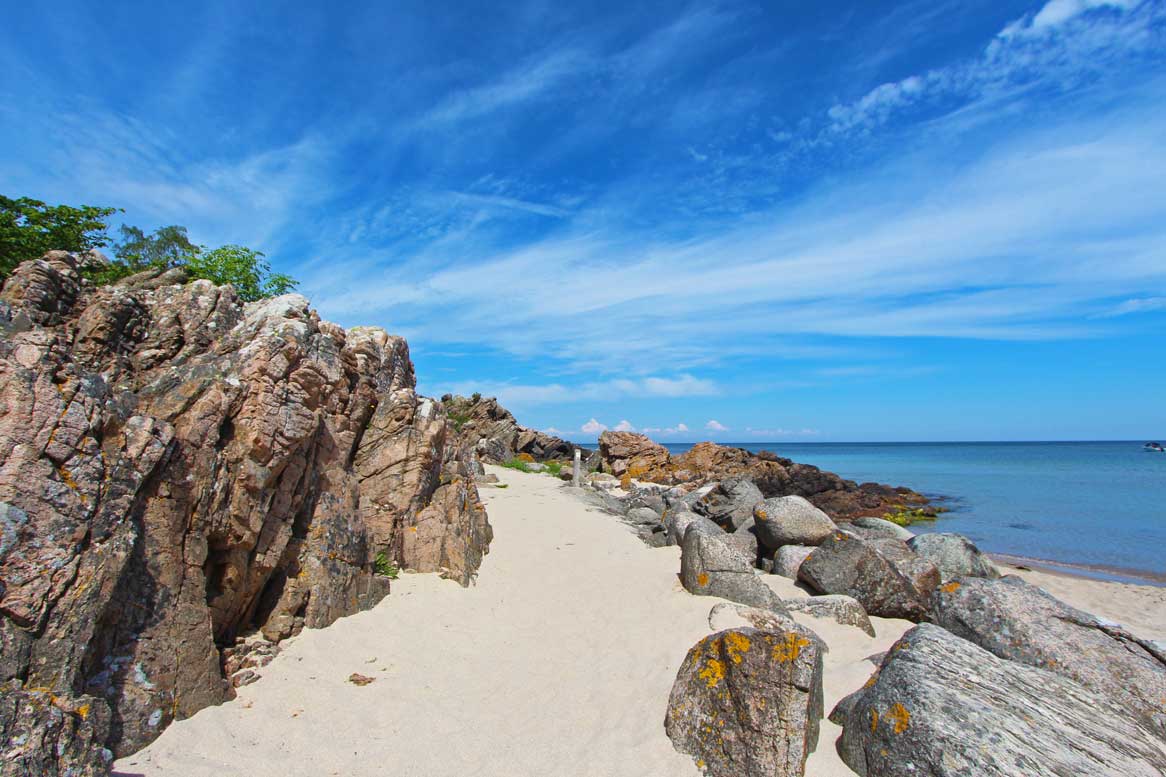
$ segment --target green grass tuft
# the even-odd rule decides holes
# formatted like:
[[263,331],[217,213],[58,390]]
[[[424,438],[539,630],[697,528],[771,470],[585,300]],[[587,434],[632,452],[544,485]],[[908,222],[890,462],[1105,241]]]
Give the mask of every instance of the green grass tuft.
[[384,552],[377,554],[374,563],[374,570],[376,574],[392,579],[398,579],[400,571],[388,558]]
[[895,524],[904,527],[920,522],[935,521],[937,515],[920,509],[909,509],[901,505],[896,505],[896,511],[883,514],[882,518]]
[[530,472],[526,462],[517,458],[513,458],[501,464],[501,466],[523,472]]

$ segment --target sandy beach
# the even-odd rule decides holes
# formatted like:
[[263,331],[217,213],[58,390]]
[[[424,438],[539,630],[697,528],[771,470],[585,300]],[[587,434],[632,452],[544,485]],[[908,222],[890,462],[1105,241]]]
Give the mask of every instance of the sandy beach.
[[[679,548],[648,549],[618,519],[580,501],[553,478],[491,467],[509,486],[482,489],[496,537],[475,585],[466,590],[435,575],[404,574],[380,605],[320,630],[308,630],[289,642],[254,684],[240,688],[237,699],[171,725],[150,747],[117,762],[114,774],[188,777],[320,775],[422,777],[476,775],[586,775],[591,776],[698,775],[690,759],[674,750],[662,727],[668,694],[688,647],[709,632],[708,613],[718,599],[691,596],[678,584]],[[1166,638],[1166,589],[1101,582],[1034,571],[1019,573],[1072,604],[1122,623],[1148,639]],[[874,618],[875,639],[856,629],[797,613],[796,618],[819,633],[831,647],[825,663],[826,710],[865,681],[884,652],[912,623]],[[839,729],[824,719],[819,745],[806,767],[812,777],[851,775],[834,751]],[[766,580],[785,598],[806,596],[792,581],[769,575]],[[375,679],[361,688],[346,679],[355,672]]]

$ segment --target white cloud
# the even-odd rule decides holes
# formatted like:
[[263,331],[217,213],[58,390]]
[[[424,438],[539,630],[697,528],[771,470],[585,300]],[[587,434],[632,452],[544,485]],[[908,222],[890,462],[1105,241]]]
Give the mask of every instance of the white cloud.
[[664,436],[671,436],[689,431],[689,427],[683,423],[679,423],[674,426],[662,428],[656,427],[646,427],[640,431],[647,435],[651,435],[656,434]]
[[546,434],[550,435],[559,436],[563,434],[563,432],[556,428],[552,426],[541,430]]
[[715,420],[709,420],[705,425],[705,429],[714,432],[722,432],[729,431],[728,427]]
[[682,423],[678,423],[675,428],[677,432],[685,432],[690,431],[686,424]]
[[748,427],[745,432],[752,437],[764,440],[773,440],[786,437],[800,437],[819,436],[821,432],[815,429],[805,428],[798,430],[791,430],[782,428],[768,429],[760,429]]
[[1061,25],[1090,10],[1100,8],[1108,8],[1125,11],[1133,8],[1140,4],[1141,0],[1050,0],[1031,18],[1026,17],[1010,24],[1002,34],[1041,33]]
[[632,432],[636,431],[634,426],[630,422],[625,419],[620,421],[614,428],[613,431],[626,432]]
[[607,431],[608,427],[598,421],[594,418],[592,418],[580,427],[580,431],[589,434],[596,434]]
[[1148,298],[1138,298],[1126,300],[1108,311],[1094,315],[1098,318],[1109,318],[1123,316],[1131,314],[1149,312],[1160,310],[1166,310],[1166,297],[1150,297]]

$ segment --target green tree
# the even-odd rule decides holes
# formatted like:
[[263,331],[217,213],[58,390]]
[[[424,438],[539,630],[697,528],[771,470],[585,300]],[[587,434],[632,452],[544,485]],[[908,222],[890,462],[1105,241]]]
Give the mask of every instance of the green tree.
[[202,250],[194,254],[186,261],[185,266],[192,279],[206,279],[218,284],[232,284],[242,300],[251,301],[287,293],[299,284],[288,275],[271,272],[270,266],[264,259],[264,254],[253,249],[235,245],[226,245],[210,251]]
[[51,250],[84,251],[105,246],[109,242],[107,218],[121,209],[92,206],[73,207],[64,205],[50,206],[41,201],[25,197],[15,199],[0,195],[0,279],[6,278],[20,262],[38,257]]
[[120,229],[122,239],[115,247],[115,255],[131,272],[137,272],[153,267],[172,267],[187,263],[200,252],[200,247],[189,241],[186,227],[175,225],[160,227],[151,234],[147,235],[138,227],[123,225]]

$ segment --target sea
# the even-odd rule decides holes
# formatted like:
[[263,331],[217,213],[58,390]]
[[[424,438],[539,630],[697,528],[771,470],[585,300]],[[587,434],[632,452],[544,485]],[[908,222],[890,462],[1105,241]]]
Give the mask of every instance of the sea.
[[[765,449],[798,462],[813,465],[858,482],[872,481],[907,487],[934,498],[950,509],[933,524],[919,523],[910,528],[917,533],[932,531],[961,533],[990,553],[1031,560],[1078,574],[1108,579],[1166,584],[1166,454],[1143,451],[1143,442],[1105,442],[810,443],[725,443],[755,452]],[[689,444],[669,444],[672,453],[687,451]]]

